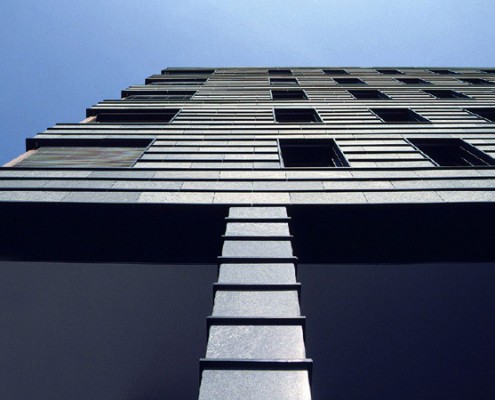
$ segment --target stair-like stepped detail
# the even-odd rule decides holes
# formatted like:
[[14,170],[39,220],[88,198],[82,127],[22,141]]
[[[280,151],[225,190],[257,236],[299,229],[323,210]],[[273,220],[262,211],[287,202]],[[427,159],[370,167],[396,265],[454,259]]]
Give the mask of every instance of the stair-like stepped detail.
[[218,282],[213,285],[214,303],[212,315],[207,318],[208,343],[205,358],[200,360],[201,382],[199,400],[247,399],[266,400],[311,400],[310,385],[312,360],[305,357],[305,317],[300,315],[300,304],[301,286],[296,280],[296,258],[293,254],[286,207],[230,207],[221,257],[218,257],[219,267]]

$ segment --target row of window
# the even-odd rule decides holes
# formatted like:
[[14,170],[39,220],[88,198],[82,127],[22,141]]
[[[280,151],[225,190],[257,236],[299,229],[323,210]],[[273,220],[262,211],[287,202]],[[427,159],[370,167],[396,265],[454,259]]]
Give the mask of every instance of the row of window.
[[[270,78],[270,85],[277,86],[295,86],[299,85],[298,79],[294,78]],[[406,85],[432,85],[432,83],[419,78],[392,78],[399,82]],[[332,78],[332,80],[341,85],[367,85],[367,83],[358,78]],[[495,85],[495,83],[484,79],[478,78],[456,78],[456,80],[473,85]]]
[[[167,75],[195,75],[199,74],[204,75],[210,75],[214,73],[215,69],[167,69],[162,71],[162,74]],[[269,75],[292,75],[293,73],[292,69],[278,68],[268,69],[267,71]],[[329,69],[321,69],[325,74],[332,75],[349,75],[348,71],[344,69],[338,69],[333,68]],[[376,72],[386,75],[405,74],[402,71],[390,68],[383,68],[381,69],[375,69]],[[449,69],[443,69],[436,68],[426,70],[439,75],[454,75],[458,73]],[[472,72],[478,72],[491,74],[495,74],[495,69],[481,69]]]
[[[273,100],[306,100],[308,99],[304,91],[299,89],[288,89],[284,90],[271,90]],[[386,100],[391,98],[379,90],[371,89],[358,89],[356,90],[348,90],[347,92],[351,94],[354,98],[359,99],[382,100]],[[456,91],[443,89],[434,89],[430,90],[424,90],[422,91],[438,99],[470,99],[470,97]]]
[[[136,109],[132,110],[110,109],[105,109],[101,110],[96,110],[95,122],[112,123],[168,123],[172,121],[181,109]],[[281,123],[323,123],[316,110],[312,108],[275,108],[274,113],[275,121]],[[374,108],[369,109],[384,122],[389,123],[428,123],[430,121],[408,108]],[[495,122],[495,108],[466,108],[465,110],[490,122]]]
[[[135,91],[136,94],[128,95],[125,100],[161,101],[182,101],[189,100],[197,91],[155,91],[151,94],[145,91]],[[277,89],[271,90],[272,100],[309,100],[304,90],[300,89]],[[391,98],[380,90],[372,89],[356,89],[354,90],[347,90],[354,98],[358,99],[381,100],[387,100]],[[421,90],[424,92],[438,99],[471,99],[471,97],[457,91],[445,89],[434,89],[430,90]]]
[[[333,139],[280,139],[279,143],[283,166],[289,168],[317,168],[340,167],[348,167],[349,164],[341,150]],[[484,166],[495,165],[495,160],[485,153],[471,145],[460,139],[450,139],[407,139],[412,145],[436,166],[454,167],[471,166]]]
[[[145,83],[153,85],[203,85],[208,79],[196,78],[166,79],[153,78],[148,78]],[[298,86],[300,82],[295,78],[270,78],[270,85],[275,86]],[[350,77],[346,78],[332,78],[333,81],[340,85],[367,85],[367,83],[358,78],[353,78]],[[432,83],[419,78],[392,78],[395,80],[406,85],[432,85]],[[456,78],[456,80],[473,85],[495,85],[495,83],[481,78]]]
[[[41,147],[19,162],[14,166],[26,168],[53,167],[132,167],[146,150],[146,146],[141,144],[132,145],[131,143],[124,147],[105,146],[101,144],[96,145],[53,147],[54,146]],[[278,139],[282,165],[287,168],[319,168],[348,167],[349,163],[336,143],[334,139]],[[485,153],[460,139],[407,139],[413,146],[435,165],[450,167],[495,165],[495,160]]]

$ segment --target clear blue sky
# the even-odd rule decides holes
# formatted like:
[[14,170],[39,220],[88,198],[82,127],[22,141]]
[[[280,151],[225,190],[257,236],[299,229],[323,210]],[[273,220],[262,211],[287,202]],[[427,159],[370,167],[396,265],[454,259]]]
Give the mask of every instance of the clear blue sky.
[[24,140],[59,122],[77,122],[85,117],[85,108],[103,99],[119,98],[120,90],[131,84],[143,83],[145,77],[167,66],[323,66],[474,66],[495,67],[495,9],[493,0],[374,0],[319,1],[265,0],[168,1],[164,0],[87,0],[83,2],[66,0],[2,0],[0,4],[0,54],[1,72],[0,164],[24,152]]

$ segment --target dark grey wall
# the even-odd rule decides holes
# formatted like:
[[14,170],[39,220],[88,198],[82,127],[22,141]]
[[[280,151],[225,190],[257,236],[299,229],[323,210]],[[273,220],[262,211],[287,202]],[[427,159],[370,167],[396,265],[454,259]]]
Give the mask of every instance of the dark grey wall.
[[308,317],[306,343],[308,356],[314,358],[313,383],[312,387],[314,400],[389,399],[415,400],[462,399],[495,399],[495,264],[362,265],[299,265],[298,279],[302,282],[302,313]]
[[0,398],[12,400],[38,399],[109,400],[193,399],[197,397],[199,377],[199,358],[204,356],[206,337],[205,317],[211,313],[211,284],[216,278],[216,267],[210,265],[81,264],[0,262],[0,374]]

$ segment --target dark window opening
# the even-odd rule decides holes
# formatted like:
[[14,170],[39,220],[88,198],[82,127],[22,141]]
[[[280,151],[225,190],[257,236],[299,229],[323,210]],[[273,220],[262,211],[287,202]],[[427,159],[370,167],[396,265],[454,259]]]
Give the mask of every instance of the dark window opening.
[[357,99],[390,99],[389,97],[382,92],[378,90],[349,90],[349,93],[352,95]]
[[458,73],[447,69],[431,69],[430,71],[434,73],[442,75],[447,75],[456,74]]
[[461,81],[474,85],[494,85],[495,83],[488,81],[484,79],[478,78],[457,78]]
[[383,109],[372,109],[370,110],[385,122],[388,123],[422,123],[429,122],[427,119],[422,117],[415,112],[409,109],[405,108],[387,108]]
[[401,74],[403,73],[395,69],[377,69],[376,71],[382,74],[388,75],[397,74]]
[[212,74],[216,71],[213,69],[166,69],[162,71],[162,74],[173,75],[182,75],[201,74]]
[[483,69],[480,71],[490,74],[495,74],[495,69]]
[[155,91],[153,92],[136,92],[136,94],[133,92],[128,93],[124,100],[162,101],[175,101],[188,100],[197,92],[193,91]]
[[396,78],[398,81],[408,85],[414,85],[418,84],[425,85],[430,85],[431,83],[419,78]]
[[174,79],[170,79],[164,78],[166,79],[154,78],[147,78],[145,82],[146,84],[159,85],[193,85],[206,83],[207,79],[203,78],[194,78]]
[[409,139],[410,142],[436,164],[440,166],[454,167],[459,166],[479,166],[494,165],[495,161],[489,156],[461,139],[452,139]]
[[279,145],[284,167],[304,167],[308,168],[315,167],[347,167],[349,165],[343,154],[333,139],[279,139]]
[[356,84],[365,85],[366,83],[361,80],[362,79],[356,78],[333,78],[333,80],[339,84]]
[[468,108],[470,109],[465,109],[468,111],[473,114],[474,114],[491,122],[495,122],[495,108]]
[[340,69],[325,69],[322,71],[326,74],[333,75],[349,75],[349,74],[346,70]]
[[425,90],[423,91],[439,99],[469,99],[471,98],[461,93],[451,90]]
[[294,78],[270,78],[270,84],[276,86],[291,86],[298,85],[298,81]]
[[289,123],[318,123],[322,122],[317,113],[314,109],[310,108],[305,108],[301,109],[274,109],[276,122]]
[[96,122],[111,123],[156,123],[168,123],[175,117],[180,110],[178,109],[127,109],[123,110],[117,109],[103,109],[99,110],[92,110],[94,115],[96,115]]
[[292,75],[292,71],[289,69],[269,69],[268,72],[268,74],[273,75]]
[[302,90],[273,90],[271,91],[272,95],[272,99],[275,100],[307,100],[307,98],[304,91]]

